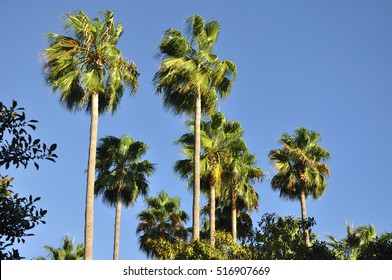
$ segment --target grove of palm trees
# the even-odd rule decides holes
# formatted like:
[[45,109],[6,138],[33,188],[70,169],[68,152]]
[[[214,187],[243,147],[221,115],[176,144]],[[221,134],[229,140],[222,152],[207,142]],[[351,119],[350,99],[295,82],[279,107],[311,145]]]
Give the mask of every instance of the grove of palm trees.
[[[58,143],[42,149],[49,151],[49,156],[35,157],[22,151],[11,159],[11,144],[23,137],[23,131],[11,133],[19,109],[1,105],[2,116],[0,172],[2,179],[1,225],[12,225],[9,214],[18,212],[14,193],[25,192],[7,173],[15,172],[16,179],[32,172],[15,165],[19,160],[38,161],[42,167],[36,172],[49,174],[45,184],[51,184],[51,189],[38,195],[44,200],[55,200],[34,222],[34,236],[26,238],[26,245],[37,236],[50,236],[31,257],[24,255],[24,247],[17,244],[18,254],[9,253],[19,238],[30,236],[16,228],[1,232],[0,245],[2,259],[90,260],[94,259],[223,260],[275,259],[326,260],[392,259],[392,230],[388,221],[379,229],[371,215],[373,201],[362,221],[354,221],[349,213],[343,219],[335,212],[365,202],[359,199],[360,192],[369,190],[354,188],[346,198],[340,192],[349,187],[342,183],[346,164],[356,170],[355,176],[366,177],[366,165],[347,157],[351,142],[346,143],[345,150],[337,149],[332,138],[341,143],[348,139],[341,133],[332,136],[330,122],[317,121],[330,109],[320,104],[327,96],[317,97],[299,94],[288,96],[283,93],[273,102],[259,102],[269,95],[263,88],[271,74],[261,70],[263,59],[243,60],[237,53],[248,52],[253,39],[248,35],[247,42],[239,40],[234,50],[229,37],[247,33],[252,24],[236,26],[225,17],[223,21],[212,12],[187,14],[178,23],[171,20],[155,26],[155,45],[147,46],[154,68],[138,57],[138,52],[132,51],[132,41],[142,40],[143,26],[129,25],[123,11],[105,9],[91,14],[80,9],[64,14],[60,20],[61,26],[46,26],[44,44],[36,54],[39,58],[41,73],[36,69],[45,94],[40,94],[51,102],[51,107],[41,110],[40,128],[49,136],[47,141]],[[297,70],[281,76],[276,87],[283,90],[290,75],[299,75]],[[62,232],[44,232],[49,224],[61,224]],[[242,76],[250,66],[257,78]],[[45,118],[58,120],[59,126],[49,125]],[[64,183],[68,186],[60,188],[72,196],[65,196],[56,190]],[[382,222],[387,219],[386,211],[376,215]],[[273,113],[262,119],[257,118],[264,110]],[[271,138],[270,145],[260,146],[267,137]],[[11,239],[14,244],[8,249],[4,240]],[[58,249],[54,244],[60,237],[63,243]],[[84,231],[73,232],[75,223]],[[264,30],[259,30],[251,36],[262,36]],[[78,237],[77,242],[69,236],[69,232]],[[61,148],[65,141],[72,149]],[[30,207],[40,202],[31,199]],[[29,136],[28,143],[38,143]],[[74,173],[85,182],[74,179]],[[309,102],[306,106],[300,107],[301,102]],[[23,124],[31,128],[33,122]],[[50,157],[55,149],[55,160]]]

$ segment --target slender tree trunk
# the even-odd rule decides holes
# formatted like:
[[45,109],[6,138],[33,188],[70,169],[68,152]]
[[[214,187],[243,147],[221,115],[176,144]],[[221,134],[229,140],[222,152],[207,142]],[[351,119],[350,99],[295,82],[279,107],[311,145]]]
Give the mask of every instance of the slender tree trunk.
[[237,217],[236,200],[236,195],[234,191],[232,192],[231,201],[231,219],[232,233],[232,237],[233,243],[236,243],[237,241]]
[[307,228],[306,223],[307,216],[306,209],[306,201],[305,192],[303,191],[301,191],[300,201],[301,205],[301,209],[302,225],[303,230],[304,234],[305,241],[307,246],[309,247],[311,246],[310,242],[309,231]]
[[120,190],[119,189],[117,193],[116,204],[115,218],[114,233],[114,239],[113,256],[113,260],[118,260],[119,258],[119,254],[120,234],[120,224],[121,218],[122,198],[122,191]]
[[193,206],[193,240],[199,240],[200,236],[200,194],[200,130],[201,108],[201,99],[200,88],[198,88],[198,91],[195,104],[195,118],[194,133],[195,137],[194,164],[194,183]]
[[210,226],[210,244],[213,249],[215,246],[215,212],[216,206],[215,199],[216,195],[215,184],[210,184]]
[[84,260],[91,260],[93,252],[93,237],[94,215],[94,188],[95,176],[96,154],[97,139],[98,123],[98,98],[99,98],[97,93],[93,93],[92,98],[91,122],[90,125],[90,136],[89,151],[88,170],[86,192],[85,222],[84,241]]

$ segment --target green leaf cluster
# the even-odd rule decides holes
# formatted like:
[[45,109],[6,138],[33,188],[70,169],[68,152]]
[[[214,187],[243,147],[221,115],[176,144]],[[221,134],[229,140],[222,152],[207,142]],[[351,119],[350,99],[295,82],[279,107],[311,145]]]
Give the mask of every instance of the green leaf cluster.
[[[21,166],[26,168],[31,161],[38,170],[39,166],[37,160],[45,159],[55,162],[57,156],[54,152],[58,146],[55,143],[48,146],[39,139],[34,139],[29,133],[29,129],[35,131],[37,120],[27,120],[24,112],[24,108],[17,107],[17,102],[14,100],[9,108],[0,101],[0,167],[9,168],[11,164],[17,168]],[[19,259],[23,258],[17,249],[11,247],[16,243],[25,243],[25,237],[34,235],[28,232],[40,223],[45,224],[44,217],[48,211],[36,207],[36,202],[40,201],[40,197],[34,198],[30,195],[29,197],[19,197],[18,193],[13,193],[11,183],[14,178],[0,174],[1,179],[0,198],[0,259]]]
[[34,235],[28,232],[39,224],[46,224],[43,219],[47,212],[48,211],[36,207],[35,203],[40,200],[40,197],[34,198],[30,195],[29,197],[19,197],[17,193],[12,193],[10,182],[13,180],[2,176],[1,181],[0,206],[0,260],[9,259],[23,259],[18,250],[11,247],[16,243],[25,243],[25,237]]
[[169,242],[168,240],[161,238],[153,247],[157,259],[164,260],[230,260],[251,259],[251,251],[246,247],[233,243],[230,233],[219,231],[217,231],[215,236],[216,240],[214,249],[208,242],[192,240],[188,241],[182,239],[178,239]]
[[44,143],[41,143],[41,139],[33,139],[28,129],[35,130],[37,121],[35,120],[27,120],[25,115],[24,108],[17,107],[17,102],[14,100],[9,108],[0,101],[0,166],[5,166],[6,170],[13,164],[17,169],[21,164],[25,169],[31,161],[38,170],[39,166],[36,160],[46,159],[55,162],[57,155],[53,152],[57,149],[57,144],[52,144],[49,146]]

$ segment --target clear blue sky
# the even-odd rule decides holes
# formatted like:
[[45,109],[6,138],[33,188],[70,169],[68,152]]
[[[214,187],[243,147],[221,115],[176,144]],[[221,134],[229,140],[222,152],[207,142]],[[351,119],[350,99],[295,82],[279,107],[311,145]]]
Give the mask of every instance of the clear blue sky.
[[[221,22],[220,38],[214,51],[222,59],[230,59],[238,65],[238,78],[228,99],[219,106],[228,119],[241,122],[250,151],[257,155],[258,165],[272,177],[275,173],[267,157],[269,151],[279,147],[277,140],[283,132],[292,133],[299,125],[322,133],[321,145],[330,151],[332,158],[328,163],[331,170],[328,190],[319,201],[308,201],[308,215],[316,219],[317,225],[314,229],[322,240],[328,232],[339,238],[344,237],[346,220],[357,225],[373,223],[378,233],[391,232],[392,194],[391,176],[392,100],[392,1],[329,1],[182,1],[6,1],[0,1],[1,18],[0,70],[1,88],[0,99],[8,105],[14,98],[25,108],[28,117],[39,120],[38,129],[33,135],[47,143],[58,143],[58,163],[42,162],[39,172],[32,165],[27,169],[0,171],[15,177],[14,190],[23,194],[43,197],[38,206],[48,210],[46,225],[40,225],[34,229],[35,236],[26,238],[26,244],[20,247],[23,255],[30,259],[44,254],[43,244],[58,245],[62,236],[67,233],[75,237],[76,244],[83,242],[84,208],[89,128],[89,116],[84,113],[70,113],[58,104],[58,94],[51,94],[51,90],[43,84],[39,54],[47,45],[44,34],[48,32],[63,33],[62,14],[81,9],[90,17],[95,17],[99,11],[109,9],[115,11],[115,21],[123,24],[125,31],[119,43],[124,56],[131,58],[138,65],[141,75],[139,81],[140,87],[135,97],[124,96],[119,110],[114,116],[104,115],[99,121],[99,136],[129,134],[133,138],[147,143],[150,148],[145,158],[157,164],[157,171],[150,180],[150,195],[155,195],[163,188],[170,194],[181,196],[183,210],[191,214],[192,195],[185,190],[186,183],[177,178],[172,169],[174,162],[181,158],[180,148],[172,144],[186,129],[183,118],[170,114],[163,109],[161,97],[155,95],[151,80],[158,67],[154,54],[164,31],[169,28],[184,30],[184,19],[193,14],[199,14],[205,19],[215,18]],[[94,259],[112,259],[114,210],[104,205],[97,199],[95,205]],[[140,198],[133,208],[122,211],[120,259],[142,259],[146,257],[138,250],[135,215],[146,207]],[[255,187],[260,195],[260,210],[253,215],[255,222],[266,212],[300,216],[300,203],[281,200],[270,188],[270,183],[267,179]]]

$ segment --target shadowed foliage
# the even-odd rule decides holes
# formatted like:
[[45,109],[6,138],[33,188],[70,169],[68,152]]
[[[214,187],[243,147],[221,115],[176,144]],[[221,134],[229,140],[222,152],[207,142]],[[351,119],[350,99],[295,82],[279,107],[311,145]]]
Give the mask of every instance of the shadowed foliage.
[[[11,165],[18,169],[22,165],[25,169],[32,161],[37,171],[39,168],[38,160],[46,159],[55,162],[57,156],[54,152],[58,146],[55,144],[48,146],[39,139],[34,139],[29,131],[36,130],[37,120],[27,120],[24,108],[17,107],[17,103],[14,99],[9,107],[0,102],[0,168],[5,167],[6,171]],[[0,171],[0,259],[10,259],[14,260],[23,259],[18,249],[13,248],[14,243],[25,243],[25,238],[32,235],[31,230],[40,223],[45,224],[44,217],[48,211],[36,208],[36,202],[40,201],[40,197],[33,198],[32,196],[24,197],[13,191],[11,183],[15,178],[1,173],[1,169]]]

